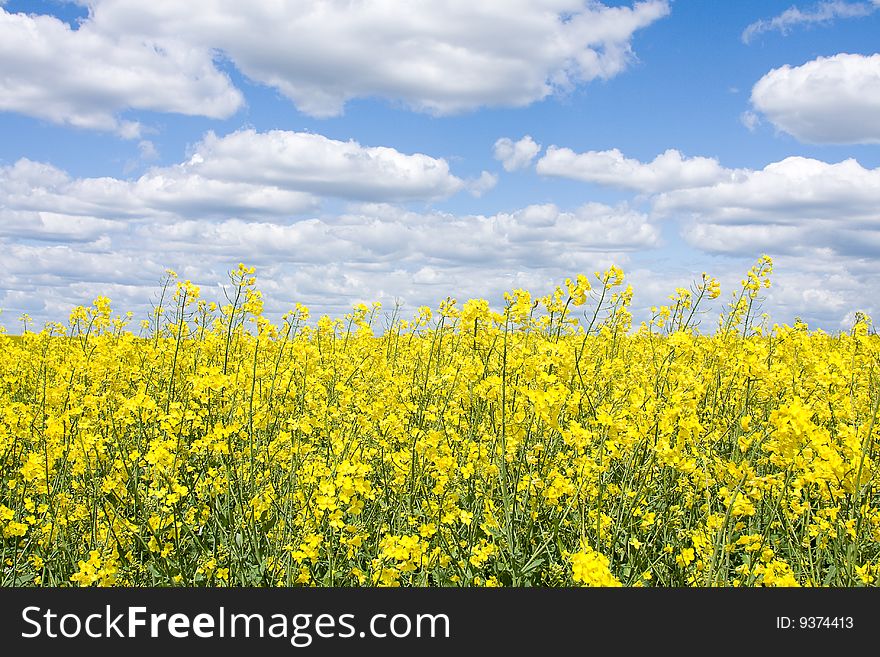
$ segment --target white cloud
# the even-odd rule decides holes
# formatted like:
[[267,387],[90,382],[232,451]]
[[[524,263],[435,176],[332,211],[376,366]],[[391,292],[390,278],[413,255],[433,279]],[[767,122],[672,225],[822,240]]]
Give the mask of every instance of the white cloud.
[[158,159],[159,155],[158,151],[154,143],[148,140],[143,140],[138,143],[139,156],[142,161],[148,161]]
[[662,215],[688,213],[701,219],[738,225],[775,223],[803,227],[805,221],[820,220],[847,222],[853,225],[871,226],[880,219],[880,168],[866,169],[853,159],[832,163],[801,157],[788,157],[781,161],[769,164],[762,170],[742,171],[733,179],[705,187],[677,190],[661,194],[654,201],[654,211]]
[[[6,274],[0,305],[15,315],[26,311],[39,321],[64,319],[73,305],[90,302],[97,294],[116,294],[115,307],[143,315],[165,267],[210,288],[226,279],[224,273],[241,261],[257,264],[266,293],[275,292],[274,309],[283,312],[282,304],[302,301],[317,311],[338,314],[360,300],[382,300],[386,305],[401,297],[414,304],[434,304],[448,294],[486,296],[520,285],[540,289],[578,272],[626,262],[629,253],[658,246],[661,234],[645,213],[627,207],[589,203],[570,211],[551,205],[532,205],[516,211],[484,216],[408,210],[400,202],[448,196],[457,191],[486,192],[498,178],[487,170],[467,181],[451,175],[445,160],[334,140],[319,135],[278,131],[263,133],[247,130],[220,137],[210,133],[191,149],[187,159],[179,164],[151,168],[136,179],[77,178],[54,166],[24,159],[0,168],[0,266]],[[349,200],[347,212],[321,211],[316,204],[325,196]]]
[[720,166],[716,159],[703,157],[684,157],[678,150],[670,149],[659,155],[651,163],[643,163],[634,159],[627,158],[617,149],[576,153],[568,148],[550,146],[536,165],[536,170],[539,174],[567,178],[652,193],[672,189],[707,186],[729,178],[735,173]]
[[288,216],[316,208],[317,200],[313,195],[299,191],[290,191],[274,187],[206,178],[181,166],[153,169],[133,181],[110,178],[94,178],[72,179],[66,173],[51,166],[22,159],[11,166],[0,167],[0,207],[42,216],[46,213],[71,216],[116,219],[172,220],[181,217],[195,216],[217,218],[233,216],[247,218],[266,216]]
[[792,157],[766,166],[763,170],[745,172],[738,180],[698,189],[679,190],[659,195],[654,201],[654,218],[679,218],[682,238],[690,245],[707,254],[753,259],[762,253],[769,253],[775,260],[775,282],[769,296],[774,315],[790,323],[794,315],[802,315],[829,328],[835,327],[848,310],[874,308],[868,301],[880,295],[880,276],[875,265],[880,254],[880,168],[866,169],[852,159],[833,164],[800,157]]
[[[339,317],[357,302],[381,301],[386,314],[399,299],[405,316],[423,303],[434,307],[449,294],[463,303],[467,298],[488,298],[497,308],[503,291],[521,287],[539,295],[549,292],[567,276],[620,264],[635,287],[637,319],[649,305],[663,303],[676,285],[687,286],[703,269],[722,280],[723,297],[711,307],[719,311],[760,249],[752,242],[740,252],[710,258],[694,254],[663,269],[635,265],[631,254],[659,245],[659,230],[648,217],[629,208],[590,204],[568,212],[551,205],[530,206],[507,214],[458,216],[439,212],[418,213],[383,204],[365,204],[344,215],[316,217],[295,222],[182,220],[165,224],[92,220],[77,240],[69,223],[66,234],[0,234],[0,263],[5,275],[0,297],[3,324],[16,331],[15,316],[28,311],[39,327],[44,321],[65,319],[73,305],[90,303],[99,293],[111,297],[116,312],[134,311],[136,320],[145,317],[167,266],[202,286],[203,298],[222,300],[218,283],[228,283],[226,272],[241,261],[257,266],[258,284],[265,294],[267,314],[275,320],[298,301],[312,308],[313,316],[326,313]],[[817,247],[805,253],[780,253],[774,246],[798,233],[793,225],[789,233],[773,235],[766,244],[776,264],[766,306],[774,321],[791,323],[796,315],[833,330],[855,309],[874,314],[880,286],[875,257],[839,256],[830,249]],[[0,223],[5,229],[29,221],[28,217],[11,218],[3,213]],[[707,332],[714,328],[714,309],[704,321]],[[58,215],[58,226],[81,218]],[[742,235],[734,229],[727,238]]]
[[750,132],[754,132],[757,127],[761,122],[760,117],[755,113],[751,111],[744,111],[740,116],[740,121]]
[[472,263],[494,267],[506,263],[548,268],[555,261],[577,262],[589,253],[605,251],[626,251],[654,246],[658,240],[658,232],[645,215],[623,207],[613,207],[593,203],[567,213],[552,205],[529,206],[513,213],[458,216],[439,212],[417,213],[382,204],[365,206],[350,213],[332,217],[307,219],[288,224],[230,221],[218,222],[194,221],[177,223],[172,227],[149,225],[138,230],[139,241],[146,243],[187,246],[200,237],[205,240],[207,252],[222,253],[232,257],[242,252],[262,262],[284,261],[317,264],[329,261],[414,267],[427,263],[439,267]]
[[626,262],[630,252],[657,246],[660,232],[645,215],[623,205],[615,207],[592,203],[567,212],[553,205],[529,206],[511,213],[460,216],[441,212],[417,213],[393,205],[372,203],[353,208],[346,214],[314,217],[293,222],[185,219],[170,222],[140,221],[126,222],[59,214],[51,227],[42,224],[47,213],[0,210],[0,264],[6,275],[0,305],[15,315],[27,311],[39,321],[64,319],[74,304],[88,303],[99,294],[108,294],[119,311],[131,310],[143,317],[164,269],[168,267],[204,286],[206,297],[239,260],[256,265],[269,312],[282,313],[299,300],[317,313],[341,314],[355,302],[379,300],[389,309],[395,298],[404,299],[410,309],[421,304],[435,305],[450,293],[463,301],[472,296],[500,299],[500,293],[518,286],[548,292],[566,276]]
[[820,57],[798,67],[784,66],[770,71],[755,84],[751,96],[752,105],[780,130],[788,133],[801,141],[811,143],[880,143],[880,53],[869,56],[842,53],[831,57]]
[[[246,129],[221,137],[209,132],[194,148],[189,160],[173,166],[152,168],[133,181],[108,177],[74,179],[53,166],[22,159],[10,166],[0,167],[0,207],[22,212],[53,213],[90,217],[166,220],[181,218],[228,218],[253,219],[290,216],[317,209],[320,196],[387,202],[444,198],[466,187],[466,182],[450,174],[447,161],[420,154],[408,155],[388,147],[365,147],[353,141],[342,142],[314,134],[279,131],[260,133]],[[485,192],[495,180],[488,173],[470,184],[472,191]]]
[[873,4],[862,2],[845,2],[839,0],[821,2],[810,9],[805,11],[793,6],[772,19],[762,19],[747,26],[742,34],[742,41],[748,44],[757,35],[770,31],[777,30],[786,36],[794,26],[801,25],[829,24],[838,18],[852,18],[868,16],[880,6],[880,0],[873,0]]
[[476,197],[481,197],[482,195],[496,186],[498,181],[498,175],[484,170],[479,177],[468,182],[468,188],[471,194]]
[[788,251],[798,242],[799,229],[797,227],[773,224],[765,225],[758,224],[730,225],[695,221],[683,229],[683,235],[690,244],[706,252],[743,255],[753,253],[761,253],[771,251],[778,252],[780,247]]
[[[695,249],[688,262],[708,258],[701,268],[721,278],[726,295],[734,290],[743,274],[758,255],[766,252],[774,258],[775,271],[765,308],[775,320],[791,323],[796,315],[831,330],[846,325],[847,314],[858,308],[871,314],[880,310],[873,301],[880,293],[880,276],[875,265],[880,254],[880,168],[868,169],[853,159],[832,163],[801,157],[790,157],[757,170],[726,170],[714,184],[674,188],[649,196],[652,220],[675,222],[686,245]],[[606,170],[608,181],[645,179],[645,165],[620,157],[606,163],[604,168],[594,161],[596,171]],[[643,303],[646,298],[662,302],[655,269],[634,271],[632,279]],[[670,280],[670,273],[666,271],[659,281]],[[614,163],[623,163],[617,171]]]
[[260,133],[253,130],[241,130],[222,137],[209,132],[195,148],[192,156],[185,166],[187,170],[216,180],[231,180],[353,199],[388,201],[442,198],[461,190],[466,183],[451,174],[446,160],[421,154],[404,154],[389,147],[366,147],[352,140],[346,142],[330,139],[318,134],[274,130]]
[[[757,170],[727,170],[718,182],[700,187],[683,187],[648,196],[652,209],[650,216],[655,222],[673,222],[684,239],[676,257],[684,259],[677,265],[666,264],[629,271],[637,296],[636,309],[663,302],[673,285],[687,285],[689,281],[681,269],[705,270],[721,279],[725,298],[736,289],[745,271],[761,253],[769,253],[774,259],[773,285],[761,310],[769,310],[772,320],[791,324],[796,315],[828,330],[849,327],[848,318],[855,308],[873,314],[880,310],[873,300],[880,297],[880,276],[875,265],[880,254],[880,168],[868,169],[851,158],[834,164],[801,157],[790,157]],[[632,177],[646,165],[632,166],[631,161],[624,174],[611,170],[611,179]]]
[[5,225],[0,230],[0,234],[12,238],[62,243],[91,242],[125,230],[125,225],[117,221],[90,216],[65,214],[61,212],[43,211],[38,212],[17,210],[0,209],[0,217]]
[[880,308],[875,301],[880,293],[880,281],[874,260],[867,258],[852,258],[842,259],[830,251],[825,253],[813,253],[803,257],[783,255],[775,259],[774,266],[773,283],[770,294],[775,311],[780,317],[780,322],[792,323],[795,316],[805,317],[812,326],[821,325],[827,330],[851,329],[854,312],[860,310],[876,318]]
[[669,14],[668,0],[646,0],[629,7],[609,7],[591,0],[483,0],[477,3],[453,0],[413,3],[370,0],[355,3],[339,0],[305,3],[244,3],[233,0],[207,0],[197,3],[162,0],[146,3],[133,0],[82,0],[91,9],[87,24],[102,34],[140,36],[150,39],[177,39],[200,52],[221,51],[249,78],[277,89],[305,113],[315,116],[339,115],[350,98],[384,97],[420,111],[446,114],[489,106],[523,106],[597,78],[607,79],[621,73],[634,59],[630,43],[634,32]]
[[125,138],[138,138],[142,132],[139,123],[120,118],[119,113],[127,109],[150,110],[222,118],[232,115],[243,103],[243,97],[226,75],[214,66],[210,51],[181,42],[171,37],[156,40],[120,33],[106,33],[87,20],[76,31],[55,17],[12,14],[0,8],[0,111],[12,111],[75,127],[114,132]]
[[126,175],[139,168],[143,167],[147,163],[159,159],[159,154],[158,150],[153,142],[148,140],[142,140],[137,144],[138,152],[138,157],[126,160],[123,170]]
[[[852,325],[851,317],[855,310],[861,310],[873,316],[880,308],[875,301],[880,293],[880,276],[873,261],[868,258],[842,258],[829,250],[818,249],[805,256],[775,252],[771,249],[766,252],[773,256],[773,270],[770,289],[761,289],[758,306],[753,310],[760,324],[760,313],[768,313],[770,327],[774,323],[792,325],[796,317],[803,319],[813,328],[822,328],[827,331],[848,330]],[[722,293],[715,306],[718,312],[731,300],[732,295],[741,288],[741,282],[747,269],[754,263],[760,251],[751,251],[741,256],[714,256],[701,266],[721,281]],[[717,313],[709,313],[705,326],[708,331],[714,330]],[[638,291],[642,288],[643,279],[633,272],[633,284]]]
[[514,143],[510,138],[505,137],[497,140],[494,145],[494,158],[502,163],[503,168],[509,172],[521,169],[528,167],[540,151],[541,146],[534,141],[531,136],[527,135]]
[[852,221],[872,221],[880,215],[880,167],[868,170],[852,158],[835,163],[795,156],[769,164],[762,170],[725,168],[715,158],[683,156],[679,151],[671,148],[647,163],[624,156],[618,149],[577,153],[568,148],[550,146],[535,166],[538,173],[635,190],[646,194],[656,217],[683,216],[740,225],[750,223],[797,223],[807,219],[832,220],[843,216]]

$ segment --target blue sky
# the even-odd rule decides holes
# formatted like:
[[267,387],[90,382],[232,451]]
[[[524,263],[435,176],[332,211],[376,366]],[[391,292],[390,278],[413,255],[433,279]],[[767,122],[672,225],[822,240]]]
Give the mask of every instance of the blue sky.
[[543,295],[566,277],[619,264],[633,285],[636,320],[646,319],[649,307],[706,271],[722,280],[723,302],[756,258],[768,252],[777,264],[764,307],[774,322],[791,323],[796,315],[829,332],[848,327],[856,309],[873,314],[880,286],[880,0],[803,2],[690,0],[602,3],[579,0],[390,2],[299,2],[286,9],[262,3],[91,0],[76,2],[0,1],[0,265],[6,273],[0,291],[0,323],[17,333],[17,317],[26,312],[37,322],[64,321],[71,308],[105,294],[117,311],[144,317],[166,267],[203,286],[204,297],[219,299],[226,272],[242,261],[256,266],[269,313],[278,316],[300,301],[319,314],[339,315],[360,301],[435,306],[444,297],[501,299],[502,292],[522,286]]

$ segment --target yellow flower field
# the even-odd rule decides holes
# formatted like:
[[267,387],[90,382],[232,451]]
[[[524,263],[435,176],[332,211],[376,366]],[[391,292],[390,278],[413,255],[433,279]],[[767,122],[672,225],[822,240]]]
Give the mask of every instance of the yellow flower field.
[[102,297],[73,311],[67,324],[0,338],[0,515],[4,586],[784,586],[857,586],[874,584],[880,568],[880,513],[876,456],[880,341],[863,315],[851,330],[832,335],[796,323],[776,326],[759,314],[760,293],[770,283],[771,259],[759,259],[719,317],[707,317],[699,305],[721,294],[717,281],[705,275],[689,289],[677,289],[649,323],[633,327],[629,309],[632,293],[619,269],[567,280],[543,299],[515,289],[498,310],[482,300],[446,301],[411,318],[383,320],[378,307],[358,306],[342,319],[313,318],[299,305],[276,326],[265,319],[253,269],[242,266],[232,272],[227,299],[220,307],[201,299],[199,288],[169,272],[156,313],[137,330]]

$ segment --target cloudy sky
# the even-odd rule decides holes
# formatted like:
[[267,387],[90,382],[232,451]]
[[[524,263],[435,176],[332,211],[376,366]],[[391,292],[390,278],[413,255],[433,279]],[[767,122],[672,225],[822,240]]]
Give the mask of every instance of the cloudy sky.
[[294,2],[219,0],[0,0],[0,322],[17,334],[23,312],[37,322],[65,321],[72,307],[106,294],[116,310],[144,318],[167,267],[202,286],[205,298],[220,300],[227,271],[242,261],[254,267],[274,319],[300,301],[317,314],[341,315],[357,302],[436,306],[441,299],[483,297],[498,305],[504,291],[522,287],[543,295],[567,277],[619,264],[635,287],[635,318],[705,271],[721,279],[724,301],[763,252],[775,258],[774,284],[763,307],[775,322],[791,324],[796,315],[829,332],[848,327],[855,310],[880,311],[880,0],[780,1],[652,0],[602,3],[586,0],[302,0]]

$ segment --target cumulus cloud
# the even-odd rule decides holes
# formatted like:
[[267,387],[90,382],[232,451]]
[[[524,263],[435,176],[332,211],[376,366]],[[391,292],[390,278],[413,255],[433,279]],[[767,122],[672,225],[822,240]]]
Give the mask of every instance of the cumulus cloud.
[[536,165],[536,171],[543,175],[569,178],[582,181],[652,193],[673,189],[711,185],[731,177],[735,172],[723,168],[716,159],[703,157],[686,157],[674,149],[669,149],[648,163],[625,157],[618,149],[577,153],[568,148],[550,146]]
[[527,135],[514,143],[510,138],[504,137],[497,140],[494,145],[494,158],[502,163],[503,168],[508,172],[527,168],[540,151],[541,146],[534,141],[531,136]]
[[[794,157],[710,186],[654,194],[651,213],[624,204],[611,206],[592,202],[570,210],[550,204],[525,206],[517,211],[466,215],[435,211],[414,211],[393,203],[353,203],[343,214],[313,212],[297,218],[282,213],[235,217],[190,212],[172,195],[163,207],[143,182],[119,189],[106,179],[74,179],[57,168],[24,160],[0,170],[0,265],[5,273],[0,303],[5,324],[26,311],[38,322],[63,319],[74,304],[88,303],[100,293],[112,298],[116,309],[144,316],[167,266],[202,286],[206,298],[221,298],[217,283],[226,281],[226,272],[240,261],[256,265],[270,316],[277,317],[299,301],[318,313],[339,316],[357,302],[381,301],[387,310],[399,299],[407,311],[452,295],[460,300],[478,296],[499,302],[501,293],[520,286],[542,294],[571,274],[605,268],[612,263],[624,266],[636,288],[638,308],[662,302],[675,285],[687,285],[702,269],[720,277],[727,295],[759,252],[773,254],[777,267],[767,305],[773,317],[789,323],[796,314],[834,329],[855,308],[871,313],[880,282],[875,263],[880,252],[880,215],[876,212],[880,170],[865,169],[853,160],[832,164]],[[645,265],[665,255],[661,250],[661,221],[679,221],[686,241],[679,249],[685,260],[664,269]]]
[[[840,306],[860,303],[869,288],[880,292],[880,279],[873,264],[859,275],[866,286],[861,292],[852,286],[843,287],[832,285],[836,280],[828,273],[865,263],[875,263],[880,253],[880,168],[867,169],[851,159],[834,164],[801,157],[790,157],[759,170],[744,173],[736,180],[697,189],[677,190],[659,195],[654,201],[654,217],[680,218],[682,235],[687,243],[706,253],[748,258],[762,252],[782,257],[789,275],[794,275],[807,264],[826,267],[822,279],[826,287],[804,287],[818,291],[808,297],[800,296],[791,308],[830,320],[827,311],[833,307],[821,308],[818,290],[835,295]],[[788,294],[791,299],[797,286],[791,283]]]
[[[760,292],[755,314],[768,313],[770,327],[774,323],[792,325],[796,317],[805,321],[813,328],[822,328],[828,332],[852,328],[854,311],[860,310],[876,318],[880,307],[875,301],[880,295],[880,274],[871,258],[843,258],[829,251],[817,251],[804,255],[781,253],[769,248],[774,264],[770,288]],[[703,269],[720,280],[722,295],[711,308],[703,323],[706,330],[714,330],[717,315],[739,289],[745,272],[753,265],[760,251],[751,251],[742,255],[716,255],[703,259],[698,253],[690,254],[687,264],[669,267],[672,271],[659,278],[653,270],[635,269],[628,273],[638,296],[639,292],[647,292],[649,299],[665,299],[672,285],[686,286]]]
[[876,319],[880,310],[876,300],[880,294],[880,279],[874,259],[855,257],[842,259],[829,250],[801,256],[781,255],[774,262],[773,284],[770,295],[775,313],[780,317],[780,322],[793,323],[793,317],[800,316],[814,327],[819,326],[829,331],[846,330],[852,328],[855,310],[865,312]]
[[[663,156],[648,164],[629,159],[614,151],[578,155],[569,150],[556,160],[559,150],[551,146],[544,158],[575,178],[646,191],[652,220],[671,223],[684,239],[684,248],[693,248],[687,260],[695,262],[708,258],[701,267],[720,277],[727,291],[735,288],[743,274],[760,253],[771,253],[777,265],[774,286],[768,295],[766,309],[781,320],[791,322],[796,314],[828,329],[838,328],[854,307],[872,313],[876,306],[869,301],[880,294],[880,276],[875,269],[880,247],[880,168],[868,169],[852,158],[834,163],[801,157],[790,157],[757,170],[722,168],[718,161],[693,157],[704,165],[684,175],[681,164],[692,160],[679,155],[667,156],[666,166],[655,165]],[[642,297],[663,302],[656,280],[657,270],[634,270],[634,285],[647,291]],[[542,157],[537,166],[539,172],[547,165]],[[660,280],[669,280],[668,271]]]
[[149,161],[158,159],[159,155],[158,151],[154,143],[148,140],[141,140],[138,144],[139,156],[142,161]]
[[801,141],[811,143],[880,143],[880,54],[866,55],[841,53],[831,57],[820,57],[795,68],[787,65],[770,71],[754,85],[751,96],[752,105],[780,130],[790,134]]
[[127,175],[133,171],[146,165],[146,164],[159,158],[159,154],[158,150],[153,142],[149,140],[142,140],[137,144],[138,152],[138,157],[127,159],[122,171]]
[[[678,253],[686,253],[686,261],[719,277],[726,292],[733,291],[752,262],[762,253],[773,255],[775,266],[774,282],[763,308],[780,321],[791,323],[796,315],[829,330],[848,327],[847,318],[855,308],[872,314],[879,308],[871,301],[880,294],[880,276],[875,265],[880,254],[880,168],[868,169],[852,158],[834,163],[801,157],[790,157],[757,170],[723,168],[715,159],[682,157],[677,151],[668,151],[649,164],[625,157],[616,150],[581,154],[551,146],[535,168],[539,172],[632,189],[646,193],[652,220],[671,223],[684,239]],[[631,276],[642,306],[664,302],[673,274],[669,265],[659,278],[656,269],[636,269]],[[687,276],[677,284],[688,285]]]
[[744,111],[740,116],[740,121],[750,132],[754,132],[757,127],[761,122],[760,118],[757,114],[752,111]]
[[[137,178],[78,178],[53,165],[24,159],[0,168],[0,265],[6,273],[0,306],[13,313],[28,312],[39,321],[63,319],[71,307],[105,293],[113,298],[117,308],[143,314],[166,267],[202,285],[215,286],[240,260],[258,265],[267,297],[274,293],[276,304],[304,302],[318,312],[341,313],[356,301],[406,299],[410,304],[435,303],[449,294],[483,296],[520,286],[541,289],[572,274],[626,261],[629,253],[658,246],[660,231],[647,215],[624,204],[616,206],[591,203],[569,210],[552,205],[531,205],[512,212],[468,215],[407,209],[403,202],[444,197],[459,190],[480,194],[493,187],[498,177],[484,170],[478,178],[464,180],[451,175],[445,160],[335,140],[309,133],[240,131],[222,137],[211,133],[191,148],[185,162],[150,169]],[[327,196],[347,201],[344,213],[318,206]]]
[[635,58],[630,44],[634,33],[670,13],[667,0],[645,0],[628,7],[609,7],[591,0],[487,0],[467,3],[456,0],[438,0],[428,3],[397,3],[375,0],[354,3],[337,0],[307,3],[244,3],[233,0],[207,0],[198,4],[165,0],[147,3],[130,0],[82,0],[91,13],[85,24],[101,34],[136,36],[153,40],[175,39],[202,54],[218,50],[249,78],[277,89],[302,111],[313,116],[337,116],[351,98],[382,97],[426,113],[447,114],[488,106],[523,106],[597,78],[608,79],[622,72]]
[[149,110],[221,118],[229,117],[243,105],[243,97],[226,75],[216,68],[209,50],[179,41],[171,37],[156,39],[104,31],[88,19],[76,30],[55,17],[12,13],[0,8],[0,111],[12,111],[71,126],[117,133],[124,138],[138,138],[143,130],[139,123],[121,118],[119,113],[126,109]]
[[799,226],[806,220],[838,220],[856,223],[876,221],[880,214],[880,168],[866,169],[853,158],[836,163],[827,163],[816,159],[794,156],[768,165],[762,170],[742,171],[733,179],[700,188],[676,190],[660,194],[654,202],[654,210],[661,214],[688,212],[700,217],[736,224],[755,222],[771,222]]
[[[467,183],[451,174],[446,161],[421,154],[405,154],[388,147],[365,147],[353,141],[344,142],[309,133],[243,130],[221,137],[209,132],[194,148],[189,160],[172,166],[151,168],[134,181],[108,177],[75,179],[53,166],[22,159],[10,166],[0,167],[0,206],[11,210],[93,217],[162,220],[185,218],[222,218],[256,219],[268,217],[288,217],[317,209],[320,197],[391,202],[443,198],[464,188]],[[485,191],[493,181],[489,173],[471,184],[474,191]]]
[[[513,212],[488,215],[457,215],[439,212],[414,212],[395,205],[366,203],[339,215],[318,216],[293,222],[187,219],[167,223],[150,221],[124,222],[91,218],[82,227],[66,224],[67,233],[82,230],[81,240],[59,239],[58,229],[52,234],[37,222],[45,221],[46,212],[18,212],[13,222],[8,210],[0,209],[0,263],[7,275],[0,305],[15,312],[27,311],[38,321],[63,319],[74,304],[88,303],[101,292],[109,295],[118,309],[143,313],[166,266],[199,284],[211,287],[225,280],[225,272],[241,260],[256,265],[271,312],[284,312],[295,302],[307,303],[314,312],[344,313],[354,302],[380,300],[388,307],[399,298],[411,308],[421,304],[434,305],[449,294],[465,299],[473,296],[488,297],[519,286],[548,291],[564,277],[627,261],[628,253],[658,245],[660,232],[647,216],[628,207],[591,203],[567,212],[553,205],[532,205]],[[65,220],[86,221],[83,217],[59,214],[56,224],[65,227]]]
[[468,188],[471,194],[476,197],[481,197],[482,195],[496,186],[498,181],[498,175],[484,170],[479,177],[468,182]]
[[459,216],[442,212],[419,213],[384,204],[367,205],[342,215],[307,219],[288,224],[231,220],[222,222],[188,221],[169,226],[146,225],[138,230],[139,242],[172,245],[176,243],[184,250],[195,238],[206,238],[206,251],[233,257],[241,252],[261,262],[283,261],[318,264],[332,260],[414,267],[427,263],[435,267],[485,263],[491,267],[505,264],[522,265],[530,261],[534,267],[548,267],[555,260],[584,264],[584,254],[605,251],[627,251],[654,246],[660,235],[644,214],[627,208],[591,203],[571,211],[564,211],[553,205],[533,205],[511,213]]
[[266,216],[288,216],[317,208],[318,199],[309,193],[238,181],[227,181],[208,178],[181,166],[153,169],[133,181],[108,177],[75,179],[53,166],[23,159],[10,166],[0,168],[0,208],[35,213],[37,217],[51,212],[68,216],[119,219],[173,220],[180,217],[197,216],[220,218],[232,216],[251,218]]
[[422,154],[404,154],[392,148],[362,146],[358,142],[333,140],[318,134],[275,130],[261,133],[251,129],[238,131],[220,138],[210,131],[195,148],[192,157],[185,165],[186,169],[212,179],[237,181],[353,199],[389,201],[418,200],[446,197],[462,189],[465,183],[450,173],[446,160]]
[[84,215],[75,215],[58,212],[46,211],[39,212],[5,209],[0,204],[0,217],[6,225],[0,231],[6,237],[27,240],[39,240],[45,242],[70,243],[87,243],[102,239],[106,241],[109,235],[124,231],[126,225],[114,220]]
[[802,10],[797,7],[792,6],[781,14],[770,19],[762,19],[748,25],[743,32],[741,37],[743,42],[749,44],[757,35],[771,31],[778,31],[785,35],[789,33],[793,27],[801,25],[828,25],[838,18],[854,18],[868,16],[880,7],[880,1],[876,0],[872,2],[845,2],[841,0],[821,2],[807,10]]

